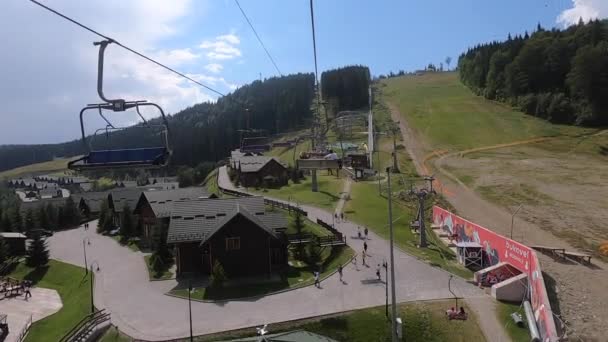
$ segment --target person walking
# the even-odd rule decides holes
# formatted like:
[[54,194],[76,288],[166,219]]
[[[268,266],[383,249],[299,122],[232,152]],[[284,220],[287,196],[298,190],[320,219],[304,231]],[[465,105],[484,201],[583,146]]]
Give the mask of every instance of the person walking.
[[367,254],[367,252],[368,246],[366,242],[364,240],[364,246],[363,244],[364,250]]
[[379,263],[377,266],[376,273],[378,280],[381,281],[380,265]]
[[336,211],[334,214],[335,221],[338,222],[339,222],[339,219],[338,214]]
[[364,230],[365,239],[367,240],[368,236],[368,230],[367,226]]
[[342,211],[340,214],[340,219],[343,223],[344,221],[344,214]]
[[362,264],[365,265],[366,265],[366,254],[365,250],[363,250],[362,255]]
[[314,273],[314,283],[315,287],[320,288],[319,273],[320,272],[316,271]]
[[339,277],[341,282],[343,282],[343,266],[340,264],[338,268]]
[[355,268],[358,272],[359,268],[358,270],[357,258],[357,255],[355,254],[353,258],[353,263],[355,267]]
[[360,227],[358,227],[358,232],[357,232],[359,240],[360,239],[362,239],[362,236]]

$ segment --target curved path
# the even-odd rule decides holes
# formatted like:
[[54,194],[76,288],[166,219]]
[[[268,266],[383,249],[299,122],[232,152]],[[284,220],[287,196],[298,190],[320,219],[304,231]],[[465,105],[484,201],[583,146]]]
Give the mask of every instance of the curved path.
[[[101,269],[96,273],[95,296],[95,306],[108,309],[112,315],[112,323],[125,333],[136,339],[156,341],[186,337],[189,331],[188,320],[188,301],[163,294],[179,284],[176,280],[149,282],[143,254],[133,252],[107,237],[96,234],[94,228],[86,230],[80,228],[59,233],[48,239],[52,258],[82,266],[84,261],[82,240],[89,238],[91,243],[87,248],[87,259],[89,264],[96,261]],[[344,280],[348,283],[343,285],[335,274],[323,281],[321,290],[311,286],[260,298],[216,303],[192,302],[193,334],[198,335],[289,320],[298,319],[385,304],[385,284],[375,280],[375,267],[358,266],[351,264],[345,267]],[[397,286],[396,291],[399,302],[453,297],[447,289],[449,274],[441,269],[435,268],[396,249],[395,254]],[[368,265],[376,265],[388,258],[389,243],[370,232]],[[469,298],[474,302],[490,298],[485,293],[460,278],[452,280],[452,287],[459,296]],[[356,237],[356,225],[346,222],[337,226],[347,237],[347,243],[357,251],[361,251],[363,242]],[[320,218],[330,223],[332,213],[312,207],[303,206],[311,219]],[[221,168],[217,179],[220,187],[234,189],[228,178],[226,170]]]

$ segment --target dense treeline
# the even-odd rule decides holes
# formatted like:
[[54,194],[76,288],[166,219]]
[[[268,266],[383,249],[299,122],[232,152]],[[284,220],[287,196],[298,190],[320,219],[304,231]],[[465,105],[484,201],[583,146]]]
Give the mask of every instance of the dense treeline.
[[[302,73],[258,81],[243,86],[214,103],[201,103],[185,109],[169,118],[171,142],[174,151],[173,164],[178,165],[187,165],[194,166],[204,161],[217,161],[229,155],[229,151],[239,145],[242,132],[247,126],[247,116],[249,116],[249,128],[264,130],[267,135],[297,129],[310,122],[312,117],[311,102],[315,91],[313,74],[300,74]],[[75,156],[83,153],[81,141],[76,140],[67,143],[43,145],[10,145],[0,146],[0,171],[28,164],[50,160],[55,156]],[[94,140],[94,148],[122,148],[152,146],[160,142],[159,135],[146,129],[134,127],[110,134],[108,140],[104,137]],[[150,122],[157,123],[158,119]]]
[[460,56],[458,64],[461,80],[479,94],[488,98],[508,102],[529,114],[543,118],[553,122],[586,125],[608,125],[608,21],[595,20],[585,24],[581,22],[564,30],[544,30],[539,25],[532,35],[509,37],[505,42],[494,42],[477,46]]
[[330,70],[323,72],[321,78],[321,88],[323,97],[328,103],[334,112],[345,110],[353,110],[368,106],[368,90],[371,78],[369,68],[365,66],[348,66],[346,67]]

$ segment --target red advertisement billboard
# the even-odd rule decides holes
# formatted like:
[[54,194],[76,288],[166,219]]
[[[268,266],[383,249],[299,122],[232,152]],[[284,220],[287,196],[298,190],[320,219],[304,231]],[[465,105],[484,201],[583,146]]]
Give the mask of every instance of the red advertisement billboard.
[[539,331],[544,341],[557,341],[558,337],[540,266],[535,251],[519,242],[512,240],[454,214],[437,206],[433,206],[433,223],[439,226],[446,233],[455,236],[458,242],[476,242],[483,246],[484,256],[484,264],[488,266],[494,265],[500,262],[506,262],[528,275],[530,286],[530,299]]

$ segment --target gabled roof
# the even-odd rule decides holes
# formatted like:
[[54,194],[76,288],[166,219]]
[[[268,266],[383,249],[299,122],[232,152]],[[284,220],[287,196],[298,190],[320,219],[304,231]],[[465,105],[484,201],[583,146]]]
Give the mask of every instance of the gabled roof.
[[273,160],[285,168],[285,166],[279,159],[275,157],[263,156],[244,156],[239,159],[240,171],[245,173],[252,172],[256,172],[260,171],[263,167]]
[[99,212],[103,201],[108,199],[109,191],[102,191],[100,192],[87,192],[76,195],[74,195],[74,200],[77,204],[77,198],[80,202],[82,200],[88,207],[91,212]]
[[208,193],[205,188],[199,187],[191,187],[189,188],[183,188],[171,190],[153,190],[144,192],[143,195],[149,204],[157,218],[170,217],[173,206],[173,203],[179,201],[206,199],[210,198],[211,194]]
[[120,189],[115,189],[111,190],[109,196],[110,199],[109,204],[111,208],[113,208],[114,212],[120,213],[126,204],[129,206],[131,210],[134,210],[141,195],[146,189],[138,188],[122,188]]
[[275,213],[266,213],[264,203],[263,197],[247,197],[243,198],[211,199],[206,200],[184,201],[179,201],[174,203],[168,235],[167,241],[171,243],[191,241],[198,241],[205,242],[216,232],[235,217],[240,215],[253,223],[273,236],[276,237],[275,231],[287,227],[287,221],[281,214]]

